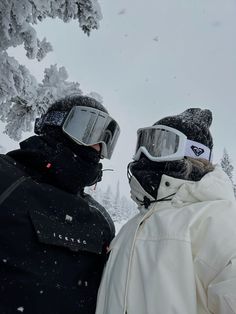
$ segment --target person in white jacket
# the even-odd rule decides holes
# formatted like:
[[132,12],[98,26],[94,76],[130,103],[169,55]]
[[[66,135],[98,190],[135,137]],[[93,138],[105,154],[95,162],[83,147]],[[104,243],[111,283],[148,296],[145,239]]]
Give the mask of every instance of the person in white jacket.
[[109,258],[103,276],[98,295],[96,314],[236,314],[236,205],[231,181],[218,165],[213,165],[211,161],[212,155],[213,141],[209,130],[212,120],[212,111],[195,108],[190,108],[181,114],[163,118],[150,127],[139,129],[137,144],[134,160],[128,167],[132,199],[137,203],[140,213],[126,223],[111,244],[109,250]]

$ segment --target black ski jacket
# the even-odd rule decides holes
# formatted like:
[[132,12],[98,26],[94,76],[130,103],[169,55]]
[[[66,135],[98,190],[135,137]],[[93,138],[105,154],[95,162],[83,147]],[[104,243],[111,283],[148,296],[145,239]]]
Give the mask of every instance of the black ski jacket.
[[52,185],[35,181],[11,158],[5,155],[0,155],[0,314],[22,313],[27,314],[95,314],[97,292],[106,257],[106,248],[114,235],[114,225],[104,208],[88,195],[75,195],[62,190]]

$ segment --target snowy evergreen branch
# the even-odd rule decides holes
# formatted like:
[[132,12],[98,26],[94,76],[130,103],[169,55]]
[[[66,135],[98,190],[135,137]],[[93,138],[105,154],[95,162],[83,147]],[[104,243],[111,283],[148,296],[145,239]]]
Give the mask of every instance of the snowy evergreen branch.
[[19,140],[23,131],[30,131],[32,127],[32,121],[43,112],[56,100],[67,95],[82,93],[78,83],[70,82],[67,81],[68,76],[64,67],[57,69],[56,65],[52,66],[48,69],[45,69],[45,75],[42,83],[38,83],[25,66],[19,64],[17,60],[7,54],[7,48],[23,45],[28,59],[36,59],[40,62],[52,48],[51,44],[44,39],[42,40],[38,39],[36,31],[33,26],[47,17],[52,18],[58,18],[66,22],[73,20],[77,20],[82,30],[89,36],[92,29],[97,29],[102,18],[100,7],[97,0],[61,0],[57,1],[43,0],[2,0],[0,3],[0,120],[6,123],[6,127],[5,131],[12,139]]
[[5,74],[0,76],[0,116],[2,121],[6,123],[5,133],[9,135],[9,137],[15,140],[20,140],[22,132],[32,131],[32,121],[34,121],[36,117],[45,112],[50,105],[58,99],[69,95],[82,94],[78,83],[70,82],[67,81],[68,75],[64,67],[57,69],[56,64],[44,70],[45,74],[42,83],[38,84],[34,77],[29,72],[26,67],[21,65],[13,58],[9,57],[4,53],[0,55],[0,71]]
[[1,0],[0,5],[0,44],[1,50],[5,50],[10,47],[24,44],[25,49],[29,58],[34,58],[38,57],[38,51],[41,50],[50,51],[51,47],[49,43],[48,44],[44,38],[42,42],[37,38],[37,34],[32,25],[36,24],[44,19],[48,17],[53,18],[58,18],[68,23],[71,20],[77,20],[82,30],[89,35],[92,29],[97,29],[99,26],[99,22],[102,18],[100,7],[97,0],[62,0],[58,1],[52,0]]

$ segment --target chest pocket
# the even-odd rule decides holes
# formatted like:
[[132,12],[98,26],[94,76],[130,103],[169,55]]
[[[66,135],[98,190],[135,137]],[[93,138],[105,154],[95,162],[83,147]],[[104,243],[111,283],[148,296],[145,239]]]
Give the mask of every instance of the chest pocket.
[[30,217],[38,239],[38,241],[45,244],[58,246],[67,248],[72,251],[76,252],[81,251],[85,251],[98,254],[102,254],[103,250],[104,243],[103,236],[103,231],[98,227],[94,223],[93,225],[84,223],[65,221],[62,222],[58,217],[53,216],[49,216],[42,212],[35,210],[29,210]]

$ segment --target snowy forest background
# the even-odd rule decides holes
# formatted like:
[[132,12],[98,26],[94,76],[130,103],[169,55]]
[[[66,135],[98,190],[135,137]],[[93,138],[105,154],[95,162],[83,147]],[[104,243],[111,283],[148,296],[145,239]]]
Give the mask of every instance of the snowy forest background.
[[[66,95],[79,94],[83,94],[79,82],[68,82],[68,74],[64,66],[60,67],[54,64],[44,70],[44,79],[40,82],[32,75],[25,65],[20,64],[17,59],[9,55],[9,50],[19,46],[23,46],[28,59],[41,62],[54,47],[44,37],[41,41],[37,36],[37,32],[34,26],[47,18],[59,19],[66,23],[72,20],[77,21],[80,28],[85,35],[89,35],[94,30],[98,29],[102,18],[101,9],[98,0],[62,0],[58,1],[46,0],[1,0],[0,5],[0,119],[5,127],[5,133],[12,139],[19,141],[22,137],[22,132],[32,132],[32,125],[35,118],[42,114],[56,100]],[[117,180],[115,192],[108,183],[107,189],[103,190],[98,185],[95,190],[93,186],[87,190],[96,199],[103,204],[110,213],[115,222],[122,222],[128,220],[137,212],[135,204],[125,196],[121,195],[120,190],[120,184]],[[232,183],[236,196],[236,186],[234,182],[233,173],[234,166],[228,153],[224,150],[221,161],[221,166],[228,175]],[[102,98],[98,93],[92,92],[88,94],[102,102]],[[6,153],[6,147],[0,142],[0,153]],[[125,8],[119,12],[120,16],[125,14]],[[153,39],[155,43],[159,41],[158,36]]]

